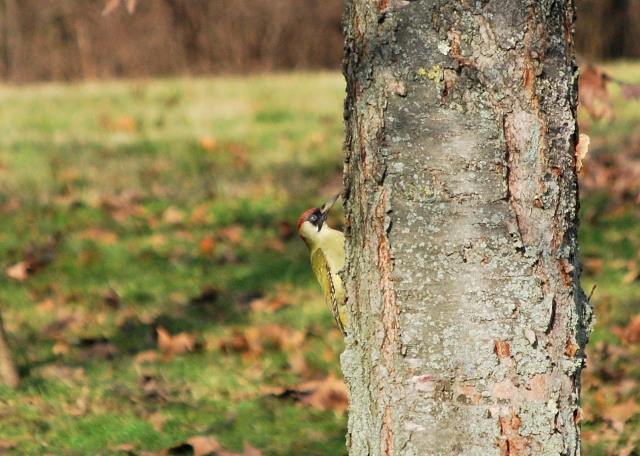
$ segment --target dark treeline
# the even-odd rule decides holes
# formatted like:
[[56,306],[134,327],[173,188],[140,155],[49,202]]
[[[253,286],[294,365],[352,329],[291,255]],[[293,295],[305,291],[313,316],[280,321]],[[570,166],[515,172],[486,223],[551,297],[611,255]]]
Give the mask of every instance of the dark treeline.
[[[121,6],[106,16],[101,16],[106,0],[0,0],[0,80],[15,82],[123,77],[213,74],[295,69],[339,69],[342,52],[341,16],[343,0],[138,0],[135,13],[131,15]],[[591,60],[619,57],[640,57],[640,3],[636,0],[577,0],[579,21],[576,40],[579,51]]]

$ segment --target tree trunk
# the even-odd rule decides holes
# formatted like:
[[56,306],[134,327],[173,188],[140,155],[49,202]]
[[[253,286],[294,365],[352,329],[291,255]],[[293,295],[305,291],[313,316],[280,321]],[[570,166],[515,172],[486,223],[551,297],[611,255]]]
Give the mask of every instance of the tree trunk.
[[19,13],[19,9],[16,0],[4,0],[4,25],[3,29],[4,33],[4,44],[3,61],[6,73],[6,79],[11,82],[20,80],[22,71],[21,64],[22,49],[21,28]]
[[17,387],[19,383],[19,377],[11,356],[11,352],[6,340],[3,322],[1,314],[0,315],[0,385],[6,385],[13,388]]
[[348,444],[352,455],[516,455],[579,455],[579,377],[592,320],[591,308],[581,288],[577,241],[578,193],[575,164],[577,77],[573,54],[573,5],[570,0],[461,2],[450,0],[430,1],[346,0],[344,73],[347,78],[345,168],[345,210],[348,223],[346,280],[350,316],[346,351],[341,358],[350,396]]

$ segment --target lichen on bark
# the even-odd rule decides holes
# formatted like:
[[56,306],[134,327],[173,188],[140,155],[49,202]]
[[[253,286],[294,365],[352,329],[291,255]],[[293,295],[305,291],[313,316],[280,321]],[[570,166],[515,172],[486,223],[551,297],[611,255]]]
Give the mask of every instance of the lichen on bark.
[[384,2],[347,0],[344,72],[347,80],[345,163],[345,210],[348,222],[346,278],[351,316],[347,349],[341,358],[350,393],[349,442],[351,454],[579,454],[579,374],[591,323],[591,309],[580,287],[577,236],[578,199],[574,155],[576,137],[576,73],[572,44],[573,4],[567,1],[528,2],[523,0],[466,2],[418,0],[399,8]]

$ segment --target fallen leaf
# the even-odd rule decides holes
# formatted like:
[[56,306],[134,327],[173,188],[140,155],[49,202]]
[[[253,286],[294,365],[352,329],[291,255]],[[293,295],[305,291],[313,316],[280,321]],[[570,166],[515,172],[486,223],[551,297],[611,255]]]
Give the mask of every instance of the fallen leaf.
[[207,236],[200,241],[198,249],[199,249],[201,255],[208,258],[212,257],[213,250],[216,244],[215,239],[211,236]]
[[291,367],[291,371],[302,376],[306,376],[308,372],[308,368],[304,354],[300,350],[292,353],[288,356],[287,361],[290,367]]
[[115,451],[119,451],[128,453],[132,453],[135,448],[134,444],[129,443],[126,443],[118,445],[114,448]]
[[162,413],[162,412],[159,411],[152,414],[146,418],[146,420],[152,423],[154,430],[158,431],[158,432],[162,431],[166,419]]
[[107,290],[101,292],[101,297],[106,305],[112,309],[116,310],[120,308],[120,297],[116,291],[112,287]]
[[238,244],[242,242],[243,227],[240,225],[232,225],[218,230],[217,234],[221,237],[229,241],[233,244]]
[[602,258],[590,257],[586,257],[582,259],[582,263],[584,267],[585,274],[591,275],[595,275],[599,274],[602,270],[604,263]]
[[117,243],[119,238],[117,233],[111,231],[98,228],[90,228],[78,233],[77,235],[79,239],[87,239],[92,240],[105,245],[113,245]]
[[185,213],[174,206],[169,206],[163,213],[162,217],[163,221],[170,224],[175,225],[182,223],[185,217]]
[[635,343],[640,341],[640,314],[631,317],[630,323],[620,332],[616,331],[617,335],[621,338],[622,342],[626,344]]
[[582,163],[588,152],[589,149],[590,139],[588,135],[580,133],[579,136],[579,140],[575,150],[576,160],[576,172],[580,172],[582,168]]
[[634,268],[630,270],[627,274],[626,273],[620,281],[624,284],[630,284],[636,280],[640,274],[639,270]]
[[198,140],[198,146],[202,149],[210,152],[214,151],[218,149],[219,145],[218,141],[213,137],[211,136],[204,136]]
[[287,246],[281,240],[277,239],[269,239],[265,244],[266,247],[277,252],[282,253],[286,252],[287,250]]
[[109,130],[125,132],[133,133],[137,131],[138,127],[136,121],[131,116],[127,115],[123,115],[114,119],[107,115],[100,116],[99,125],[103,128]]
[[150,399],[154,399],[159,398],[166,402],[171,403],[176,402],[169,392],[168,392],[166,387],[161,384],[163,382],[158,382],[154,377],[147,375],[143,375],[140,381],[140,386],[144,394],[145,398]]
[[621,86],[621,90],[624,97],[628,100],[632,100],[640,98],[640,85],[624,83]]
[[119,350],[114,344],[103,338],[96,339],[84,339],[81,343],[83,347],[79,357],[82,361],[101,359],[113,359],[118,354]]
[[76,387],[78,383],[85,383],[86,381],[85,371],[82,367],[74,368],[67,366],[55,364],[49,364],[37,369],[32,372],[32,376],[38,376],[49,381],[59,381],[69,387]]
[[626,402],[613,405],[605,409],[601,414],[602,418],[611,422],[613,429],[618,432],[622,432],[624,428],[624,424],[637,414],[640,413],[640,407],[634,397]]
[[334,375],[330,375],[323,380],[309,381],[299,386],[301,391],[309,391],[309,393],[301,398],[301,404],[308,405],[323,410],[332,410],[342,412],[348,410],[348,398],[346,385],[344,381],[335,377]]
[[6,269],[6,274],[11,278],[21,282],[25,280],[29,277],[30,268],[28,263],[26,261],[22,261],[7,268]]
[[172,455],[192,454],[195,456],[204,456],[215,452],[218,455],[220,455],[221,446],[213,437],[203,436],[195,436],[186,440],[186,442],[168,449],[163,452],[163,454]]
[[157,361],[159,353],[157,351],[153,350],[147,350],[149,351],[144,351],[139,353],[134,357],[134,361],[136,364],[140,364]]
[[262,452],[245,442],[244,446],[244,450],[242,454],[233,452],[223,451],[218,451],[216,455],[219,456],[262,456]]
[[193,224],[200,224],[198,225],[207,224],[211,224],[211,217],[209,211],[209,205],[203,204],[198,206],[193,209],[190,215],[189,221]]
[[157,345],[160,352],[162,353],[165,360],[169,360],[176,354],[194,351],[195,345],[195,339],[190,335],[183,332],[172,337],[163,327],[158,327],[156,330],[158,337]]
[[0,450],[8,450],[16,448],[18,444],[16,441],[1,439],[0,440]]
[[278,221],[278,233],[280,237],[284,240],[288,240],[292,239],[296,231],[294,227],[290,222],[286,221]]
[[332,410],[340,412],[345,412],[348,408],[348,398],[346,385],[344,381],[331,374],[324,379],[308,381],[294,387],[288,388],[261,386],[261,393],[264,395],[274,395],[280,398],[292,398],[301,404],[324,410]]
[[52,353],[57,356],[67,354],[70,350],[70,345],[66,342],[57,342],[52,348]]
[[268,300],[264,298],[260,298],[250,301],[249,306],[253,312],[262,312],[271,313],[283,307],[290,305],[292,303],[288,300],[276,299],[272,300]]
[[586,66],[581,66],[579,80],[579,107],[585,110],[589,115],[595,119],[605,118],[607,120],[613,120],[614,117],[611,100],[608,93],[606,84],[610,80],[609,76],[598,67],[594,65],[587,64]]

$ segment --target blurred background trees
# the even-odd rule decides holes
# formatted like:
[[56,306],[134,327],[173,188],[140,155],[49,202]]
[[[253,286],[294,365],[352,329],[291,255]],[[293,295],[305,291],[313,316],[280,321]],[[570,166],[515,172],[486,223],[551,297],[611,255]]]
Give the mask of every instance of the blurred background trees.
[[[103,16],[107,0],[20,0],[1,0],[0,10],[0,80],[19,83],[50,80],[72,80],[100,78],[238,73],[294,69],[339,69],[342,53],[341,21],[343,6],[341,0],[238,0],[199,2],[184,0],[138,0],[133,16],[122,6]],[[590,60],[625,57],[640,57],[640,3],[632,0],[577,0],[578,22],[576,39],[578,51]]]

